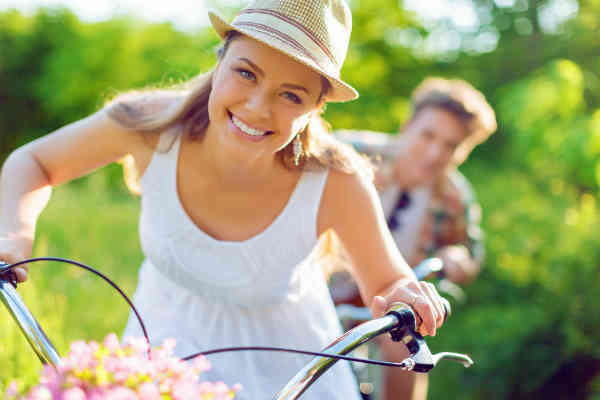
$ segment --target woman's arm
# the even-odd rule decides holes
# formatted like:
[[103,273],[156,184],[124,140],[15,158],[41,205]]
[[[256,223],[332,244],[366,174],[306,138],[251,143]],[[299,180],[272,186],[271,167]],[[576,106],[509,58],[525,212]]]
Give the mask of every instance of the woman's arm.
[[351,258],[352,271],[366,304],[370,304],[374,315],[380,315],[390,302],[402,301],[412,306],[423,320],[422,333],[434,335],[437,327],[443,324],[443,307],[439,296],[433,285],[425,282],[418,282],[414,274],[399,252],[387,227],[376,191],[372,183],[365,180],[356,175],[350,175],[331,170],[322,198],[318,220],[318,230],[319,234],[330,228],[334,229]]
[[[121,127],[108,116],[104,109],[86,118],[71,124],[23,146],[12,153],[3,165],[0,186],[1,199],[0,206],[0,259],[9,262],[14,262],[30,256],[37,219],[49,200],[51,187],[71,180],[118,159],[128,154],[132,154],[138,159],[149,158],[143,154],[153,152],[144,140],[141,134],[126,130]],[[26,280],[26,270],[21,270],[16,272],[20,281]]]

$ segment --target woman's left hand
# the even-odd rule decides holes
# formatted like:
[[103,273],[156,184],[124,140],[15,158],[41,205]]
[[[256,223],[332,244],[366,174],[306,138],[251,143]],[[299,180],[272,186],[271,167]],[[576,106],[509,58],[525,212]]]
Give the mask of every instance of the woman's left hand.
[[421,334],[435,336],[437,329],[443,325],[446,311],[443,305],[443,300],[437,291],[434,285],[428,282],[421,281],[417,281],[410,279],[402,279],[397,281],[389,287],[384,296],[375,296],[371,305],[372,313],[375,318],[381,317],[392,303],[399,301],[409,305],[415,312],[422,321],[418,329]]

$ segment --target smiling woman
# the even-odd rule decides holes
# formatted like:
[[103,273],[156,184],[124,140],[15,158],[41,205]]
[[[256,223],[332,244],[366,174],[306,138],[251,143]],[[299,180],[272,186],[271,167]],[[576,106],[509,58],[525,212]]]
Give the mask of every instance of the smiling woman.
[[[210,13],[211,22],[224,41],[215,69],[192,80],[186,87],[169,90],[125,93],[92,116],[62,128],[15,151],[4,165],[2,179],[3,207],[0,216],[0,258],[13,262],[30,255],[36,221],[52,186],[72,179],[129,154],[140,174],[141,199],[140,238],[145,259],[140,271],[134,302],[145,319],[153,344],[173,336],[177,342],[176,355],[181,356],[212,348],[231,346],[282,346],[318,350],[342,333],[315,251],[318,235],[334,229],[352,259],[352,272],[375,316],[381,315],[391,301],[405,301],[421,315],[423,334],[434,334],[443,322],[442,300],[431,285],[417,281],[392,241],[372,182],[369,165],[349,147],[330,137],[321,115],[325,102],[354,100],[359,94],[339,77],[350,37],[351,13],[343,0],[257,0],[240,12],[231,24]],[[239,355],[224,355],[214,360],[208,379],[243,384],[242,400],[271,398],[306,361],[302,356],[288,356],[283,363],[273,362],[273,356],[264,352]],[[357,400],[359,393],[348,365],[339,364],[307,393],[307,399]],[[131,318],[124,335],[142,334]],[[20,270],[20,280],[26,279],[26,271]]]

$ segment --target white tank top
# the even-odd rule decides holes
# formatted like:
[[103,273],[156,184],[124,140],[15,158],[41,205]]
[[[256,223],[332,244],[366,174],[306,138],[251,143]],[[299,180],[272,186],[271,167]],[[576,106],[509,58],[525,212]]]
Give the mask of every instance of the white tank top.
[[[140,271],[134,302],[146,324],[152,345],[160,345],[165,338],[176,338],[175,354],[181,357],[212,348],[239,346],[276,346],[319,351],[342,333],[321,269],[312,251],[317,243],[317,216],[321,197],[328,175],[328,170],[303,173],[282,212],[264,231],[247,240],[237,242],[216,240],[197,227],[186,213],[179,200],[176,183],[180,138],[173,132],[161,134],[158,148],[140,181],[142,192],[142,206],[139,229],[142,248],[145,258]],[[311,357],[284,353],[252,352],[221,353],[209,357],[213,368],[201,377],[210,381],[223,381],[229,385],[241,382],[243,389],[235,398],[242,400],[271,399],[300,368],[310,361]],[[340,361],[306,392],[305,399],[359,400],[359,395],[353,374],[345,361]],[[143,335],[136,321],[131,314],[124,335]]]

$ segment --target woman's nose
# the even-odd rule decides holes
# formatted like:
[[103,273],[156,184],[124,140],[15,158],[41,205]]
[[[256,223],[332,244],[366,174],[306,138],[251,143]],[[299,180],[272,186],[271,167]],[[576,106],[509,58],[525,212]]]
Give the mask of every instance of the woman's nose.
[[248,110],[255,114],[257,117],[266,118],[270,117],[271,111],[271,106],[270,99],[268,94],[261,90],[254,90],[249,96],[246,103]]

